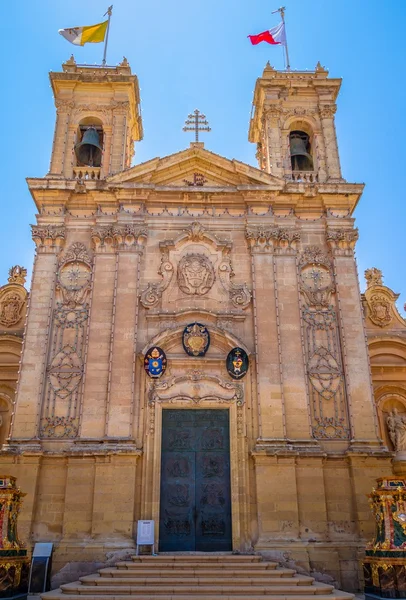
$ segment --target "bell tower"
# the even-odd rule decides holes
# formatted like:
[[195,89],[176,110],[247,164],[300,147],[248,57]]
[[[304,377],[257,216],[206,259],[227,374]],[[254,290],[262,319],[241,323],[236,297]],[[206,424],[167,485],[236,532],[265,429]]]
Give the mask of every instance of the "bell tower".
[[50,72],[50,78],[57,111],[54,138],[52,150],[49,178],[86,179],[98,180],[130,167],[134,151],[134,142],[143,138],[138,79],[132,72],[126,58],[117,67],[96,67],[77,65],[73,56],[62,66],[63,72]]
[[264,70],[262,77],[257,79],[254,95],[252,116],[250,124],[249,141],[257,143],[258,150],[257,155],[260,169],[288,180],[310,182],[343,182],[338,151],[334,117],[336,110],[336,100],[341,84],[341,79],[328,78],[328,71],[318,63],[314,72],[277,71],[268,63]]

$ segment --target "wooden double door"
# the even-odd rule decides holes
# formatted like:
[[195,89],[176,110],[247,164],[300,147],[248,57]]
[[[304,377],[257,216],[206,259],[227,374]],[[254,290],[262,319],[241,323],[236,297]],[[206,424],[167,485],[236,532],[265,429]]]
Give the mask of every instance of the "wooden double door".
[[200,410],[164,409],[162,413],[162,438],[159,551],[227,551],[232,549],[231,518],[230,459],[229,413],[227,410],[205,409]]

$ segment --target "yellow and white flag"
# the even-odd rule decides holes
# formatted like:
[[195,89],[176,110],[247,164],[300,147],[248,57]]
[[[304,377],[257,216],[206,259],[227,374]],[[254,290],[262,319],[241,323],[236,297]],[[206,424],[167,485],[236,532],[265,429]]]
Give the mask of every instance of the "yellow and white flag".
[[86,43],[98,43],[104,41],[108,24],[108,20],[95,25],[89,26],[61,29],[58,31],[66,40],[75,45],[82,46]]

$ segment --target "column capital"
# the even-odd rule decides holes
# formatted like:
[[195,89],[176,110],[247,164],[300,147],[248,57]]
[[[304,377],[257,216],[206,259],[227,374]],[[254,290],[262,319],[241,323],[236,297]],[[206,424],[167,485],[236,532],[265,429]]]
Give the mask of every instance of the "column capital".
[[147,237],[147,228],[144,224],[136,225],[129,224],[119,225],[100,225],[93,228],[91,232],[91,239],[96,253],[105,253],[118,251],[121,252],[134,252],[142,254],[145,241]]
[[326,234],[326,241],[334,257],[335,256],[353,256],[355,245],[358,238],[358,229],[338,229],[328,228]]
[[297,244],[301,238],[300,231],[292,228],[284,228],[276,226],[263,227],[261,226],[247,226],[245,233],[250,249],[253,254],[260,253],[295,254]]
[[65,225],[46,225],[42,226],[32,225],[32,237],[36,245],[37,253],[58,253],[65,244]]

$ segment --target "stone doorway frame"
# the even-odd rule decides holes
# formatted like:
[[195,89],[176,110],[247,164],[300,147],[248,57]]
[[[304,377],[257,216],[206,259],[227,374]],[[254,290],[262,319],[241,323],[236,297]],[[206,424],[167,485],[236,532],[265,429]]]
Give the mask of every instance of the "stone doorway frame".
[[[221,380],[219,377],[197,372],[192,372],[183,376],[175,377],[168,381],[149,381],[147,418],[143,462],[141,514],[142,518],[155,520],[155,542],[158,549],[159,539],[160,492],[161,485],[162,409],[229,409],[230,453],[231,516],[232,520],[232,550],[245,550],[252,545],[248,529],[249,521],[248,450],[246,438],[246,424],[244,390],[244,384]],[[203,386],[210,393],[202,393]]]

